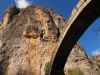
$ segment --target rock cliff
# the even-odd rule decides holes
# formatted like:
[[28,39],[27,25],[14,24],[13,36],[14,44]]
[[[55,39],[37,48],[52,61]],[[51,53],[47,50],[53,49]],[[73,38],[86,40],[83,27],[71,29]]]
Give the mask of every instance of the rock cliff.
[[[50,10],[52,9],[36,6],[30,6],[24,9],[19,9],[14,6],[11,6],[4,14],[2,22],[0,24],[0,75],[45,75],[45,72],[48,67],[51,57],[53,54],[57,45],[58,45],[60,37],[61,39],[64,31],[65,31],[65,27],[67,27],[67,21],[65,21],[63,17]],[[65,73],[68,74],[69,74],[69,69],[73,69],[78,68],[85,74],[83,75],[100,75],[100,65],[96,63],[92,63],[95,61],[90,61],[83,48],[78,44],[76,44],[73,49],[69,57],[65,66]]]
[[98,55],[98,63],[95,59],[97,58],[93,56],[91,57],[87,56],[87,54],[85,52],[84,48],[83,48],[78,44],[76,44],[72,50],[67,61],[66,66],[65,64],[65,69],[66,75],[68,74],[71,75],[69,74],[74,75],[76,74],[72,74],[75,73],[77,74],[75,75],[100,75],[100,63],[99,65],[100,61],[99,62],[100,57]]

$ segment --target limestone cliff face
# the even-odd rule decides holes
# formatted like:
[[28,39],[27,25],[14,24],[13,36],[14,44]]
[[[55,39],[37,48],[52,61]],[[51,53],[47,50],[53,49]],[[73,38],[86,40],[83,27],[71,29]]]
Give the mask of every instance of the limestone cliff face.
[[[85,52],[84,48],[83,48],[78,44],[76,44],[72,50],[72,51],[69,56],[69,57],[65,66],[65,73],[68,74],[70,74],[68,73],[73,71],[78,72],[76,71],[80,72],[79,71],[83,73],[81,74],[77,74],[80,75],[100,75],[100,63],[99,65],[100,61],[96,62],[96,60],[93,60],[96,58],[94,56],[92,57],[88,57],[86,53]],[[100,57],[97,58],[100,59]],[[93,57],[94,59],[92,60]]]
[[[65,21],[64,21],[63,17],[62,17],[57,14],[56,14],[49,9],[43,8],[44,7],[32,6],[28,7],[24,9],[20,9],[20,10],[13,6],[12,6],[5,12],[2,23],[0,25],[0,75],[44,75],[45,73],[45,64],[50,61],[50,59],[54,51],[63,31]],[[16,15],[15,13],[16,11]]]
[[[11,6],[5,13],[3,19],[3,20],[0,24],[0,75],[45,75],[45,72],[50,62],[51,57],[53,54],[59,42],[59,39],[62,38],[63,32],[65,31],[65,27],[67,26],[66,22],[63,17],[57,14],[50,10],[50,9],[37,6],[30,6],[24,9],[19,9],[14,6]],[[100,65],[98,71],[96,71],[94,69],[91,63],[91,62],[86,55],[84,51],[79,44],[76,44],[72,51],[71,55],[69,57],[68,62],[65,67],[65,72],[67,75],[67,70],[70,68],[80,68],[85,74],[83,75],[90,75],[90,72],[91,74],[92,75],[100,75],[95,73],[98,72],[100,72]],[[99,67],[96,65],[95,65],[95,66]],[[93,72],[91,71],[95,71],[95,72]]]
[[89,57],[90,60],[94,62],[99,64],[100,66],[100,55],[95,56]]

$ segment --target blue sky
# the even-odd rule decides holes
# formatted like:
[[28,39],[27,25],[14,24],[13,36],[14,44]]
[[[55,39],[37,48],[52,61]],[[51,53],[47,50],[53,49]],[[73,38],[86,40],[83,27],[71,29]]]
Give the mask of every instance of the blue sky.
[[[100,54],[100,37],[99,33],[96,32],[96,29],[99,27],[100,28],[99,24],[100,26],[100,19],[99,19],[95,21],[88,29],[79,40],[79,41],[81,45],[86,51],[88,55],[91,55]],[[51,8],[53,11],[61,15],[66,19],[69,17],[72,10],[79,0],[28,0],[31,1],[33,5],[37,5]],[[0,3],[0,20],[1,22],[4,11],[12,4],[15,4],[15,1],[13,0],[1,0]]]

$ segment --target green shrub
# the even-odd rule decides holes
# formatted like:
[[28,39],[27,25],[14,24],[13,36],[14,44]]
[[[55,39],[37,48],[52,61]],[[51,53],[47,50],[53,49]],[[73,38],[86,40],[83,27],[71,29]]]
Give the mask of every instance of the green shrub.
[[69,75],[84,75],[84,73],[78,68],[74,68],[76,69],[69,69],[68,72]]
[[45,70],[46,72],[49,66],[50,62],[47,62],[45,65],[44,71]]

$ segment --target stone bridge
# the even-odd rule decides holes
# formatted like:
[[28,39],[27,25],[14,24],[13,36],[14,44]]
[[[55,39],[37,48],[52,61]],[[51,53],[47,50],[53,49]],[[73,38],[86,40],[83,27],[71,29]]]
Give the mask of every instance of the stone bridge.
[[52,57],[50,66],[46,74],[47,75],[64,75],[64,74],[63,70],[67,59],[73,47],[82,35],[91,24],[100,16],[100,0],[80,0],[79,2],[73,10],[70,17],[69,18],[67,25],[68,23],[68,28],[67,26],[65,33],[64,31],[63,37],[60,41],[60,42],[56,50],[55,49],[55,53]]

